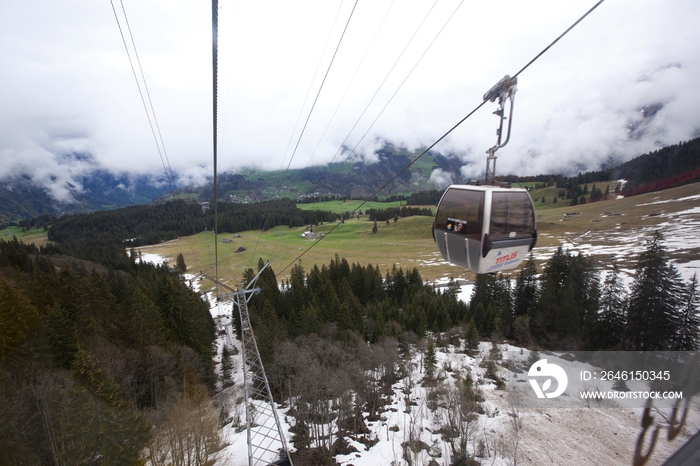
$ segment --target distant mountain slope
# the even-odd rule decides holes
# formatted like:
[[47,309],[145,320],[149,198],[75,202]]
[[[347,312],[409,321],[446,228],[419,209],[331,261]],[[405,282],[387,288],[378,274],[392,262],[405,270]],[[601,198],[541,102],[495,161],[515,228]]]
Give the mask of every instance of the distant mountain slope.
[[[440,169],[453,184],[465,182],[459,169],[466,163],[455,155],[443,155],[436,153],[428,153],[413,166],[401,172],[422,150],[412,152],[387,143],[374,153],[378,160],[373,163],[360,162],[334,164],[281,171],[266,172],[253,169],[243,170],[237,174],[225,173],[219,175],[218,184],[218,194],[220,199],[228,201],[245,202],[281,197],[287,197],[299,201],[311,196],[336,196],[358,198],[368,198],[397,174],[402,173],[380,193],[386,197],[399,193],[410,193],[432,188],[445,188],[436,182],[431,181],[431,175],[435,169]],[[209,183],[204,186],[194,186],[183,189],[182,193],[191,196],[195,194],[200,201],[210,201],[213,193],[213,186]]]
[[75,179],[79,186],[67,183],[65,187],[74,202],[60,202],[50,195],[49,190],[38,186],[27,175],[0,181],[0,223],[35,217],[42,214],[61,215],[65,213],[86,212],[111,209],[148,202],[170,191],[171,187],[161,179],[148,175],[132,176],[128,174],[115,174],[103,169],[99,169]]
[[700,181],[700,137],[692,140],[669,146],[660,149],[637,157],[617,166],[596,171],[579,174],[577,180],[579,184],[623,179],[627,180],[623,194],[627,196],[651,192]]
[[[377,161],[373,163],[360,161],[280,171],[262,171],[252,168],[235,173],[220,173],[218,181],[218,197],[224,201],[244,203],[270,199],[287,198],[299,201],[311,198],[334,196],[361,199],[369,198],[399,172],[399,176],[385,187],[380,194],[386,196],[443,188],[449,183],[465,183],[461,170],[468,163],[453,154],[428,153],[409,168],[404,169],[422,150],[411,151],[386,143],[375,154]],[[99,167],[88,174],[73,178],[76,185],[68,183],[61,187],[74,202],[61,202],[51,195],[48,187],[39,187],[35,181],[23,175],[0,181],[0,223],[35,217],[42,214],[61,215],[65,213],[86,212],[109,209],[181,197],[211,202],[213,191],[211,180],[203,185],[181,188],[173,193],[169,184],[164,182],[162,176],[115,174]],[[614,167],[607,167],[568,178],[562,174],[545,174],[534,176],[509,175],[501,178],[508,181],[563,182],[570,180],[581,184],[622,179],[628,179],[625,196],[682,185],[700,180],[700,137],[648,153]]]

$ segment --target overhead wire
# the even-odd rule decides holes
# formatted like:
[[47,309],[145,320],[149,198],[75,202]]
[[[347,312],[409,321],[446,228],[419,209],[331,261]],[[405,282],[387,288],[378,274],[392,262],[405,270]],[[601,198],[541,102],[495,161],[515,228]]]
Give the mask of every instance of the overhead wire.
[[[178,188],[175,183],[175,179],[166,148],[156,113],[145,76],[131,28],[130,24],[123,0],[120,0],[123,14],[138,66],[155,125],[156,128],[167,167],[166,174],[170,174],[170,182],[172,190],[174,191]],[[195,265],[197,269],[200,269],[199,262],[191,239],[189,235],[186,236],[190,251],[195,261]]]
[[395,0],[392,0],[383,17],[360,61],[354,73],[330,118],[318,142],[307,163],[307,167],[309,166],[313,158],[325,136],[328,129],[332,123],[338,111],[362,66],[377,37],[383,26],[386,19],[394,4]]
[[409,72],[388,100],[356,144],[346,158],[344,162],[347,162],[367,135],[386,109],[393,99],[403,86],[435,42],[439,37],[464,2],[464,0],[462,0],[455,9],[438,33],[433,39],[426,49],[416,62]]
[[[299,111],[299,115],[297,116],[297,120],[294,124],[294,128],[291,135],[289,137],[289,141],[287,144],[287,148],[284,153],[284,157],[282,159],[282,163],[280,169],[284,166],[284,161],[287,157],[287,154],[294,138],[294,134],[296,133],[299,122],[306,106],[312,88],[317,75],[324,57],[332,36],[335,29],[335,25],[338,21],[339,16],[343,6],[343,2],[340,3],[333,19],[333,22],[326,38],[326,42],[323,47],[323,49],[316,65],[316,68],[309,84],[309,87],[306,92],[306,95]],[[265,221],[269,212],[269,206],[263,214],[263,217],[259,228],[260,232],[254,246],[252,251],[248,257],[248,265],[250,266],[251,262],[254,260],[256,251],[257,251],[260,244],[260,240],[262,239],[263,230],[265,226]],[[285,173],[289,172],[289,167],[288,165],[284,172]],[[289,162],[291,165],[292,161],[290,157]],[[294,158],[294,154],[292,154],[292,158]],[[278,249],[276,245],[275,250]],[[311,115],[309,112],[309,116]],[[337,45],[336,50],[337,52]],[[308,124],[308,117],[307,122]],[[354,6],[353,9],[354,12]],[[318,99],[318,93],[317,96]]]
[[347,21],[330,62],[320,86],[301,132],[291,156],[287,167],[287,171],[291,164],[312,114],[330,71],[349,25],[359,0],[356,0]]
[[[484,100],[479,104],[464,117],[460,120],[428,147],[374,192],[370,197],[370,199],[374,197],[414,164],[426,154],[487,103],[487,100]],[[584,19],[606,0],[600,0],[554,40],[518,71],[513,77],[517,77],[537,60]],[[315,241],[306,249],[292,260],[291,262],[278,272],[280,274],[290,267],[324,239],[328,237],[343,222],[338,222],[322,237]],[[365,200],[352,212],[354,214],[369,201]]]
[[[167,153],[155,110],[140,59],[134,37],[132,32],[123,0],[120,0],[121,7],[128,32],[134,52],[150,107],[152,113],[149,112],[134,65],[124,34],[118,14],[112,0],[110,2],[125,50],[149,124],[164,170],[166,178],[171,186],[172,191],[177,189],[174,176]],[[192,243],[191,239],[188,234],[187,239],[191,254],[195,261],[196,268],[200,268],[196,252]],[[151,120],[151,114],[153,118],[153,123]],[[156,138],[156,129],[158,134]],[[153,124],[155,123],[155,131]]]
[[332,163],[339,154],[340,154],[348,139],[376,97],[391,74],[418,33],[434,8],[437,4],[438,0],[435,1],[426,14],[421,22],[388,72],[363,110],[355,122],[329,163]]
[[[343,163],[346,163],[375,123],[401,88],[441,34],[464,2],[464,0],[462,0],[455,9],[433,39],[387,102],[369,127],[365,132]],[[367,105],[351,129],[334,157],[338,154],[353,131],[373,101],[412,42],[419,32],[437,3],[437,0],[427,12],[391,68],[384,78]],[[350,215],[354,214],[359,208],[365,204],[366,200],[356,209]],[[334,226],[328,233],[334,230]]]
[[333,32],[342,7],[342,2],[340,2],[339,6],[329,32],[321,54],[307,91],[305,98],[301,107],[287,145],[280,168],[281,170],[284,166],[284,161],[290,148],[299,123],[310,94],[319,69],[323,60],[323,58]]
[[[350,13],[336,47],[320,86],[300,134],[285,171],[288,171],[301,141],[312,114],[331,69],[344,38],[354,13],[359,0],[356,0]],[[257,241],[248,261],[253,260],[262,236],[262,231],[267,217],[265,217],[261,226]]]
[[113,0],[110,1],[113,11],[125,49],[131,68],[138,90],[148,121],[156,145],[167,179],[174,183],[173,177],[171,172],[169,173],[160,145],[158,141],[150,114],[148,110],[141,86],[137,76],[135,68],[123,31]]
[[217,142],[218,138],[217,131],[217,107],[218,97],[217,93],[218,87],[218,0],[212,0],[212,90],[213,94],[212,98],[213,134],[213,191],[214,237],[215,277],[217,285],[219,281],[218,266],[218,194],[217,177],[218,149]]
[[[309,166],[325,135],[347,94],[373,45],[387,18],[396,0],[392,0],[375,32],[358,65],[342,96],[337,105],[322,134],[316,147],[312,153],[310,158],[307,163],[307,167]],[[283,240],[282,238],[277,243],[273,252],[273,256],[278,249]],[[284,241],[283,247],[289,242],[290,238],[288,236]],[[270,261],[273,262],[277,259],[275,258]]]
[[138,66],[142,79],[150,107],[153,118],[159,138],[165,160],[167,164],[167,168],[166,172],[170,172],[170,178],[173,185],[174,185],[174,177],[167,152],[163,139],[154,106],[153,105],[150,93],[140,60],[137,48],[130,25],[123,1],[124,0],[120,0],[120,2],[124,16],[127,28],[131,41]]

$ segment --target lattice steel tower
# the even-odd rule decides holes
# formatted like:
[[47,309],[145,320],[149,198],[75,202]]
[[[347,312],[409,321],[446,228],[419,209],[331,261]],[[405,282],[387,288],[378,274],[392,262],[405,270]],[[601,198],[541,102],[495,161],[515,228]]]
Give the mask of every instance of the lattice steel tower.
[[288,465],[293,466],[288,450],[269,385],[260,356],[251,324],[248,309],[248,303],[251,297],[261,290],[254,286],[262,272],[269,266],[269,261],[251,281],[245,289],[236,291],[228,295],[238,310],[240,315],[245,396],[249,466],[266,465]]

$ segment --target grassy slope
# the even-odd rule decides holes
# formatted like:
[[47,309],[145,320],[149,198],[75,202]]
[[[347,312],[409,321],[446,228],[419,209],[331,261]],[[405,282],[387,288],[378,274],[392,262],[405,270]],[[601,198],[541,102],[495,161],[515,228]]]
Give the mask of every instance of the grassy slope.
[[[350,262],[378,265],[383,273],[397,263],[405,268],[419,265],[420,261],[437,259],[438,254],[434,247],[431,231],[432,217],[410,217],[394,222],[378,224],[378,234],[371,233],[373,223],[365,219],[347,221],[322,240],[314,242],[301,237],[306,228],[277,227],[266,232],[252,231],[242,233],[239,239],[228,233],[219,235],[219,275],[222,280],[239,281],[245,268],[250,267],[255,268],[259,257],[270,260],[278,278],[288,277],[291,267],[282,272],[283,268],[290,264],[312,244],[317,244],[302,256],[301,263],[307,271],[315,264],[327,264],[336,253]],[[211,273],[212,268],[214,245],[212,232],[204,232],[190,237],[192,248],[185,237],[158,245],[142,248],[142,252],[150,252],[163,255],[172,261],[181,251],[191,272],[197,272],[197,264],[206,273]],[[449,265],[442,265],[438,274],[429,274],[434,278],[445,275],[451,270],[462,271]],[[327,233],[336,223],[314,227],[314,233]],[[222,239],[232,239],[231,243],[221,244]],[[234,253],[240,247],[246,248],[244,252]],[[192,249],[197,253],[197,260],[192,256]]]
[[[433,261],[440,259],[431,234],[432,217],[410,217],[394,222],[378,224],[379,233],[371,234],[372,223],[366,219],[352,220],[340,225],[301,258],[301,263],[307,271],[315,264],[326,265],[335,254],[345,258],[351,263],[378,265],[383,274],[395,264],[407,269],[417,266],[424,279],[432,281],[449,276],[464,279],[473,279],[473,274],[460,268],[448,265],[431,265]],[[692,184],[668,190],[622,199],[615,199],[571,207],[563,200],[554,205],[551,201],[558,191],[555,187],[532,191],[532,198],[540,200],[545,195],[546,203],[536,202],[539,238],[537,247],[557,247],[564,239],[592,231],[635,231],[641,228],[656,225],[661,221],[652,214],[686,210],[699,205],[698,199],[663,204],[639,205],[666,199],[679,199],[700,193],[700,184]],[[230,244],[219,243],[219,272],[221,279],[237,283],[246,267],[256,267],[259,256],[272,261],[273,268],[280,278],[287,277],[291,267],[281,272],[313,243],[300,236],[306,228],[279,227],[266,232],[252,231],[240,233],[241,238],[234,238],[232,234],[221,234],[220,239],[232,239]],[[212,273],[213,267],[214,242],[212,232],[204,232],[193,236],[143,248],[142,251],[163,255],[173,263],[178,253],[183,253],[190,272]],[[318,204],[300,204],[300,208],[315,208],[339,212],[352,211],[361,201],[332,201]],[[41,228],[22,233],[21,228],[10,227],[9,231],[26,243],[47,244],[46,234]],[[684,256],[685,260],[700,259],[700,251],[688,250]],[[367,203],[362,209],[373,207],[385,208],[398,203]],[[336,224],[329,224],[313,228],[316,233],[327,232]],[[11,238],[4,229],[1,237],[6,240]],[[246,248],[244,252],[234,253],[240,247]],[[625,214],[612,216],[608,213]]]
[[42,228],[35,228],[23,232],[21,227],[11,226],[0,231],[0,239],[7,241],[11,240],[14,235],[23,242],[28,244],[33,243],[38,246],[41,246],[47,244],[48,240],[46,231]]
[[329,201],[306,204],[296,204],[300,209],[307,210],[315,210],[330,211],[339,214],[346,212],[353,212],[358,206],[362,205],[361,211],[365,211],[372,208],[379,209],[385,209],[390,207],[394,207],[402,205],[400,201],[386,203],[382,202],[367,202],[362,206],[363,201],[357,200],[338,200],[336,201]]
[[[328,263],[335,253],[351,262],[379,265],[383,274],[395,264],[407,269],[417,266],[424,279],[432,281],[449,276],[464,279],[473,279],[473,274],[451,265],[431,265],[431,262],[440,258],[432,238],[431,229],[432,219],[428,217],[410,217],[389,224],[379,223],[379,233],[371,234],[372,223],[365,219],[352,220],[340,225],[301,258],[301,263],[307,271],[316,263],[320,266]],[[700,183],[623,199],[615,199],[571,207],[565,201],[552,204],[551,200],[558,190],[551,188],[532,192],[533,198],[541,199],[544,195],[549,202],[536,202],[539,238],[537,247],[556,247],[567,237],[579,235],[589,231],[634,231],[640,228],[658,224],[659,220],[649,214],[685,210],[698,205],[697,199],[665,204],[638,205],[665,199],[677,199],[700,193]],[[219,245],[220,262],[219,275],[224,279],[238,281],[245,267],[256,267],[258,256],[273,261],[273,267],[279,278],[288,277],[289,269],[281,270],[313,243],[300,237],[305,228],[280,227],[267,232],[244,232],[239,239],[233,239],[233,235],[223,234],[221,238],[231,238],[233,243]],[[182,252],[191,271],[196,272],[195,261],[185,238],[148,248],[151,251],[174,259],[178,253]],[[193,236],[192,240],[201,269],[210,270],[208,251],[213,251],[213,239],[210,231]],[[341,211],[352,210],[354,201],[334,201],[320,204],[304,204],[303,208],[318,208]],[[327,232],[335,223],[314,228],[314,232]],[[700,258],[700,251],[691,252],[687,260]],[[247,249],[242,253],[232,253],[240,246]],[[625,214],[611,217],[609,213]],[[565,216],[574,212],[578,214]]]

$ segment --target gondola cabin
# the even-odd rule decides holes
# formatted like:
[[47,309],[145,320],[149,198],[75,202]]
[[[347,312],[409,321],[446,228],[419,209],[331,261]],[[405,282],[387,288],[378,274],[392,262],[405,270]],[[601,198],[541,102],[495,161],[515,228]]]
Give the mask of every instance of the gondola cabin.
[[490,186],[452,185],[445,192],[438,205],[433,228],[434,237],[443,258],[450,263],[463,267],[477,273],[495,273],[518,267],[535,245],[537,237],[534,205],[526,189]]

